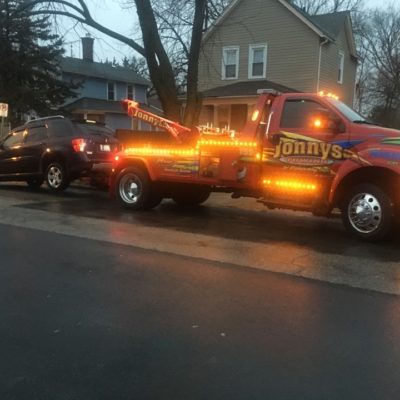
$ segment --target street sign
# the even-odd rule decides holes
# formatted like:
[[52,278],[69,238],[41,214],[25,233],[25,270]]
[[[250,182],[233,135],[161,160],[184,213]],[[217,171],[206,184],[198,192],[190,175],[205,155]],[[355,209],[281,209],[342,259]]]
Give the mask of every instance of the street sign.
[[0,117],[7,117],[8,115],[8,104],[6,103],[0,103]]

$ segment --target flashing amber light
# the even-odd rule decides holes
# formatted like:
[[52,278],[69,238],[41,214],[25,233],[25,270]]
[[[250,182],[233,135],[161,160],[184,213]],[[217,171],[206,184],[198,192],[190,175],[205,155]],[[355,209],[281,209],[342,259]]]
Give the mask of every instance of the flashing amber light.
[[279,189],[298,191],[309,191],[309,192],[318,190],[317,189],[317,185],[315,183],[309,182],[290,180],[276,180],[264,179],[263,181],[263,185],[273,187]]
[[118,162],[120,157],[118,155],[114,157],[114,159],[117,163]]
[[259,110],[255,110],[252,114],[252,118],[251,118],[254,123],[258,118],[260,113]]
[[322,127],[322,123],[321,119],[315,119],[313,123],[314,128],[320,128]]
[[326,93],[324,91],[320,91],[319,93],[318,91],[318,95],[322,97],[326,97],[336,99],[334,100],[339,100],[339,96],[336,95],[330,92]]

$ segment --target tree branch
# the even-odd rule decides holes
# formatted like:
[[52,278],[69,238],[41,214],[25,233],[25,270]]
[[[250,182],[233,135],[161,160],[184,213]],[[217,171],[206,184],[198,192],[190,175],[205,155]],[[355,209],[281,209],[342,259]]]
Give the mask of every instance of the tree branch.
[[66,16],[91,27],[129,46],[143,56],[145,56],[145,49],[135,41],[127,37],[109,29],[93,20],[87,7],[83,0],[78,0],[83,9],[81,9],[68,1],[64,0],[31,0],[23,3],[17,10],[22,10],[32,8],[39,5],[50,4],[56,4],[68,7],[78,12],[81,16],[76,15],[67,11],[42,9],[29,12],[33,15],[45,14],[49,14]]
[[158,14],[155,10],[155,15],[163,21],[174,34],[175,35],[175,39],[180,43],[187,58],[188,56],[189,58],[189,50],[183,40],[181,36],[170,22],[164,17],[159,13]]

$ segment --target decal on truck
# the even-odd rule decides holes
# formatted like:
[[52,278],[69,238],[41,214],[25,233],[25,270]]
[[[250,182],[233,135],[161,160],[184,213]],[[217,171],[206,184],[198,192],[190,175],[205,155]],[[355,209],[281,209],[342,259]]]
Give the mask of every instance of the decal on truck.
[[359,141],[349,142],[350,141],[334,142],[325,142],[311,137],[289,132],[281,132],[280,142],[274,148],[264,148],[263,155],[263,161],[270,163],[280,162],[286,164],[308,167],[324,167],[339,161],[350,159],[357,161],[365,161],[358,157],[358,155],[349,149],[360,143]]
[[197,159],[194,160],[190,158],[180,159],[162,158],[156,160],[157,164],[161,166],[162,170],[167,173],[171,173],[181,175],[196,175],[199,170],[199,164]]

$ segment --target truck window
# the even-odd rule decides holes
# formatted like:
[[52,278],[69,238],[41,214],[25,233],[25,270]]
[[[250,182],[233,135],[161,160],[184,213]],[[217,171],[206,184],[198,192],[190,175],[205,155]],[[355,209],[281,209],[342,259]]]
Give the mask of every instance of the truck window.
[[310,121],[312,120],[312,116],[317,114],[323,112],[329,113],[329,111],[316,101],[303,99],[292,99],[285,102],[281,118],[280,127],[283,128],[288,128],[305,129],[310,128]]

